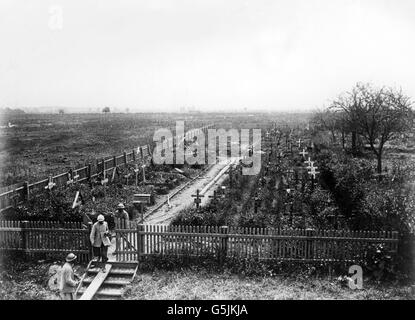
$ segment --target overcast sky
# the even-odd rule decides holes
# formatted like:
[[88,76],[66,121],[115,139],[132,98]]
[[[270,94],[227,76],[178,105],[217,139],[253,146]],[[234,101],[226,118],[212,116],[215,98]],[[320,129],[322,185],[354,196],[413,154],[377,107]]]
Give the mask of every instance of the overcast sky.
[[286,111],[308,110],[325,105],[339,93],[349,89],[358,81],[401,87],[409,95],[415,98],[415,0],[385,1],[342,1],[212,0],[135,0],[130,1],[84,0],[52,1],[0,0],[0,107],[64,106],[71,110],[96,111],[106,105],[124,112],[127,107],[132,111],[177,111],[182,107],[194,107],[203,110],[254,110]]

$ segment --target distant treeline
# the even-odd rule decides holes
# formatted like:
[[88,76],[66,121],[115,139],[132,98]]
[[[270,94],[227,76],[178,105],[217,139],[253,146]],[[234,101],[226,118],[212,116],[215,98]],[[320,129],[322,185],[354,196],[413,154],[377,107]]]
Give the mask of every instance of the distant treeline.
[[14,115],[25,114],[25,111],[24,111],[20,109],[12,109],[7,107],[5,108],[0,108],[0,114],[10,115]]

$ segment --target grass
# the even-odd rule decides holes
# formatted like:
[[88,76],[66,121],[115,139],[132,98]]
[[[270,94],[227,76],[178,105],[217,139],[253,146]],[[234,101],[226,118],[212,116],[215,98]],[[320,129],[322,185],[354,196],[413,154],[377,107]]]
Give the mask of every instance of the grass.
[[0,299],[5,300],[54,300],[59,299],[59,293],[48,289],[48,271],[50,264],[44,263],[32,263],[8,260],[0,265]]
[[[124,299],[131,300],[164,300],[168,299],[181,300],[210,300],[237,299],[248,300],[317,300],[332,299],[355,300],[414,300],[410,293],[410,286],[365,281],[363,290],[352,290],[335,278],[330,278],[326,276],[306,276],[280,275],[263,277],[257,276],[245,277],[227,272],[209,271],[205,269],[197,270],[167,271],[162,270],[150,271],[140,271],[132,284],[128,286],[124,295]],[[48,288],[49,277],[48,273],[49,267],[54,263],[42,261],[33,262],[17,261],[10,259],[0,264],[0,300],[54,300],[59,299],[58,292]],[[76,266],[79,275],[84,266]]]
[[174,134],[176,121],[185,121],[185,131],[191,128],[200,127],[208,123],[215,123],[217,128],[259,128],[269,122],[269,114],[257,114],[255,119],[246,114],[200,114],[190,115],[186,114],[150,113],[122,113],[117,114],[42,114],[0,115],[0,124],[13,123],[16,127],[0,130],[0,187],[26,181],[32,182],[47,178],[49,174],[58,174],[83,165],[89,161],[120,154],[124,151],[143,145],[152,143],[154,132],[160,128],[170,128]]
[[267,300],[313,300],[332,299],[355,300],[380,300],[413,299],[410,293],[410,287],[370,283],[364,283],[363,290],[352,290],[347,286],[334,279],[326,277],[312,278],[296,278],[288,276],[262,277],[241,277],[236,275],[211,272],[199,271],[159,271],[139,274],[136,279],[130,286],[125,295],[125,299],[140,300],[152,299],[161,300],[169,299],[182,300],[200,299],[205,300],[215,299],[220,300],[227,299],[232,300],[236,299]]

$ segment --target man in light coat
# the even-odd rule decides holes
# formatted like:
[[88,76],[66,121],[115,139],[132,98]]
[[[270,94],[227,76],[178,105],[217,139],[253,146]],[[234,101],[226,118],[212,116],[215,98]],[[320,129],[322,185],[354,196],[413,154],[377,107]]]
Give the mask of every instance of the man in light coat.
[[117,211],[115,212],[116,224],[115,223],[116,229],[128,229],[129,227],[129,216],[127,212],[123,203],[119,203],[117,207]]
[[111,244],[109,237],[110,234],[108,228],[108,224],[104,221],[105,219],[103,215],[99,215],[96,223],[92,227],[90,235],[90,240],[93,247],[93,254],[96,259],[97,264],[101,258],[102,264],[102,272],[105,272],[105,264],[108,260],[107,254],[108,248]]
[[74,300],[74,294],[76,287],[79,283],[73,278],[76,276],[73,270],[74,263],[77,257],[74,253],[69,253],[66,258],[66,262],[63,266],[61,270],[59,287],[60,291],[60,295],[62,300]]

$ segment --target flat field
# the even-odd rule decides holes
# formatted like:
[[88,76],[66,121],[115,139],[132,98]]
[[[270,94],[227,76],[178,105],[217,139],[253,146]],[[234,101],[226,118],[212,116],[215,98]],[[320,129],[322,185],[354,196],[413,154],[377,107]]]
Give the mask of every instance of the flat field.
[[[89,161],[120,154],[124,151],[152,142],[154,132],[159,128],[174,128],[176,121],[185,121],[185,130],[213,122],[217,128],[260,128],[274,120],[281,120],[290,123],[306,118],[306,115],[284,114],[241,114],[199,113],[189,114],[167,113],[125,113],[113,114],[108,114],[44,114],[0,115],[0,122],[2,126],[0,130],[0,186],[5,186],[27,180],[31,182],[46,178],[50,174],[56,174],[64,172],[71,168],[82,166]],[[6,127],[10,121],[13,127]]]

